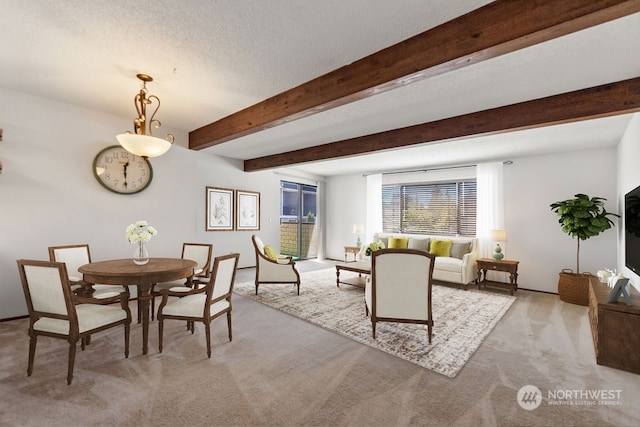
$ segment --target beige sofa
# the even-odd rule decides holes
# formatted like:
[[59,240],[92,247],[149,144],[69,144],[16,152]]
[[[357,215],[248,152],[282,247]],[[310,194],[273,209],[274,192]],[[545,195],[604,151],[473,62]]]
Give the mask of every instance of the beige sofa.
[[[446,257],[441,256],[437,256],[435,261],[434,268],[433,279],[437,281],[442,281],[455,283],[463,285],[466,290],[469,283],[474,282],[477,277],[477,266],[476,261],[478,258],[478,238],[466,237],[415,234],[397,233],[387,233],[379,232],[374,234],[374,241],[381,240],[384,244],[386,248],[390,247],[388,241],[390,236],[397,237],[408,237],[408,248],[423,250],[429,252],[431,240],[448,240],[452,242],[450,256]],[[362,255],[367,245],[363,245]]]

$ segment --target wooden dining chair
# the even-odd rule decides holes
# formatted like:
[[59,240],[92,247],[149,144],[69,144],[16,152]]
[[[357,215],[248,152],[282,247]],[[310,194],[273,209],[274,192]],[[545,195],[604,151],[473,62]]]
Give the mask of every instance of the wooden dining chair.
[[[213,244],[195,243],[183,243],[181,257],[183,259],[189,259],[194,261],[198,264],[194,269],[194,275],[191,281],[195,284],[202,280],[207,280],[211,275],[210,267],[213,250]],[[170,289],[176,287],[182,291],[186,291],[190,288],[188,280],[181,279],[168,282],[155,283],[151,291],[152,296],[151,303],[151,319],[154,320],[155,308],[155,297],[160,295],[160,292],[164,289]]]
[[[18,260],[17,264],[29,314],[29,330],[30,342],[27,375],[32,376],[38,335],[67,340],[69,344],[67,378],[67,385],[72,383],[77,342],[81,340],[81,349],[84,350],[90,336],[98,332],[121,325],[124,327],[125,349],[125,357],[128,357],[131,316],[128,304],[128,293],[123,292],[116,296],[100,299],[77,296],[71,290],[65,264],[57,262],[29,260]],[[107,305],[117,302],[121,305]],[[51,361],[56,359],[50,356]]]
[[128,287],[124,286],[120,287],[111,285],[101,284],[95,284],[91,285],[83,280],[83,275],[78,270],[79,267],[85,264],[91,263],[90,249],[88,244],[76,244],[74,245],[52,246],[48,248],[49,260],[53,262],[61,262],[65,264],[70,284],[74,292],[83,296],[88,296],[90,289],[93,289],[92,298],[103,299],[110,298],[124,292],[129,293]]
[[[238,253],[215,257],[214,261],[211,280],[203,287],[196,287],[186,292],[177,292],[171,289],[165,289],[161,291],[162,299],[158,312],[159,336],[159,352],[162,353],[163,347],[163,333],[164,321],[168,319],[185,320],[191,325],[195,322],[202,322],[206,328],[207,357],[211,357],[210,323],[214,319],[226,313],[229,341],[232,341],[232,328],[231,315],[232,307],[231,300],[233,287],[239,259]],[[171,295],[180,298],[170,300]],[[190,333],[194,332],[193,326]]]

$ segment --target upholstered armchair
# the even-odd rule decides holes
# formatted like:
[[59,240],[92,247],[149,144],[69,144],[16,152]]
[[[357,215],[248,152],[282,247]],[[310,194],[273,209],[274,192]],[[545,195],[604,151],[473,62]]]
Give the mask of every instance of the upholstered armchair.
[[295,263],[291,257],[285,257],[276,253],[263,243],[261,239],[257,236],[253,234],[252,239],[255,251],[256,263],[255,291],[258,295],[258,288],[260,284],[290,283],[296,285],[298,296],[300,292],[300,276],[295,266]]
[[[72,291],[64,263],[46,261],[18,260],[17,264],[29,313],[29,330],[30,342],[27,375],[32,376],[38,335],[67,340],[69,344],[67,380],[68,385],[72,382],[77,342],[81,340],[81,350],[85,349],[91,335],[110,328],[122,325],[124,329],[125,349],[125,357],[128,357],[131,316],[128,304],[128,293],[123,292],[114,297],[97,299],[77,296]],[[49,363],[56,358],[50,357]]]
[[373,252],[372,259],[371,276],[365,285],[365,313],[370,316],[372,324],[372,337],[376,339],[376,322],[394,322],[424,324],[428,326],[428,340],[431,344],[433,326],[432,311],[432,287],[434,263],[435,256],[419,250],[411,249],[384,249]]
[[[207,355],[211,357],[210,323],[214,319],[226,313],[229,341],[232,341],[231,313],[232,309],[231,298],[239,258],[239,254],[234,253],[215,258],[211,277],[204,287],[197,287],[186,292],[167,289],[161,290],[162,300],[158,312],[159,336],[159,352],[162,353],[163,347],[163,337],[164,321],[168,319],[185,320],[191,325],[190,330],[194,332],[193,323],[197,321],[204,324],[206,333]],[[170,301],[171,296],[180,297]]]
[[49,260],[53,262],[60,262],[65,263],[69,281],[74,292],[82,296],[100,299],[107,299],[119,295],[123,292],[129,293],[129,289],[125,286],[121,287],[103,284],[90,284],[83,281],[82,274],[77,270],[81,266],[92,262],[88,243],[72,245],[54,246],[48,247]]

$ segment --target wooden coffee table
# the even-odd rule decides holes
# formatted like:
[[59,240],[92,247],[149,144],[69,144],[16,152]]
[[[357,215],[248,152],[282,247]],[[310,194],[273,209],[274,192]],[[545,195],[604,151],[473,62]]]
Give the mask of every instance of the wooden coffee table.
[[[366,279],[363,275],[371,275],[371,263],[367,261],[358,261],[356,262],[344,263],[340,263],[336,264],[336,285],[339,287],[341,283],[365,288],[366,283]],[[358,273],[357,277],[346,279],[340,279],[340,274],[341,270],[343,270]]]

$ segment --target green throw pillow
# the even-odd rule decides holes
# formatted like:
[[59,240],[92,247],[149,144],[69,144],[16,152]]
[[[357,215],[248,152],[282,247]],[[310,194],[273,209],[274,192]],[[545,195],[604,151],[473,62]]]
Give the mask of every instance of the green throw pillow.
[[431,240],[430,253],[436,256],[445,257],[449,257],[452,244],[452,241],[436,240]]
[[405,237],[389,237],[388,244],[388,248],[407,248],[408,246],[409,238]]
[[264,245],[264,250],[265,256],[269,259],[273,261],[277,261],[278,259],[278,252],[276,252],[274,248],[268,245]]

